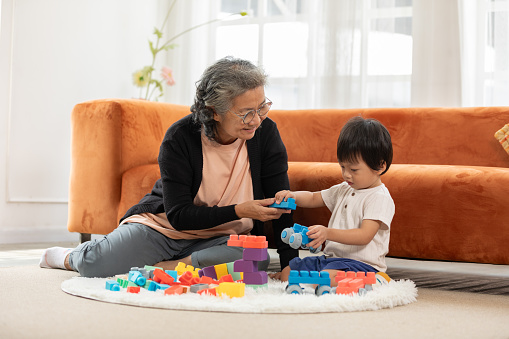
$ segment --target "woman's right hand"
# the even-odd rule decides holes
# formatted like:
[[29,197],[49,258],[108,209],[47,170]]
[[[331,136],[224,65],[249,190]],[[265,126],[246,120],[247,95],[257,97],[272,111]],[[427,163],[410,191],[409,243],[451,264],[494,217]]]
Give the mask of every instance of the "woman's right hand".
[[239,204],[235,205],[235,212],[239,218],[249,218],[262,221],[263,222],[280,218],[282,214],[287,213],[291,213],[291,210],[287,210],[278,208],[272,208],[268,206],[275,202],[275,198],[268,198],[261,200],[255,200],[249,201]]

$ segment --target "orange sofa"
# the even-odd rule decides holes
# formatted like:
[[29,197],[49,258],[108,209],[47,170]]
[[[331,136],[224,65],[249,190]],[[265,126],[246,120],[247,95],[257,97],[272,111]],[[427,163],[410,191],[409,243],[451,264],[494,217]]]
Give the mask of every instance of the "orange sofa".
[[[292,190],[320,190],[342,181],[341,172],[336,160],[336,143],[341,127],[349,118],[358,115],[379,120],[387,127],[392,137],[394,149],[394,159],[389,171],[381,177],[391,193],[396,205],[396,213],[392,224],[389,256],[407,258],[501,264],[509,264],[509,157],[493,134],[509,122],[509,107],[481,107],[477,108],[392,108],[297,110],[272,110],[268,116],[277,123],[289,157],[289,177]],[[173,122],[189,113],[189,106],[134,100],[112,100],[89,101],[75,105],[72,114],[72,159],[70,180],[68,230],[81,233],[86,240],[89,234],[106,234],[115,229],[121,216],[147,192],[160,175],[157,160],[160,143],[166,130]],[[330,214],[326,208],[314,209],[296,208],[294,221],[307,226],[315,224],[327,225]]]

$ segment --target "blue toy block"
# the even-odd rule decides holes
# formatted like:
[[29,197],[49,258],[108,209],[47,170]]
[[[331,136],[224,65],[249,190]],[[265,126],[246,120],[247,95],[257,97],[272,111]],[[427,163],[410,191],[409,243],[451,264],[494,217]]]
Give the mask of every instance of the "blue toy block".
[[[281,234],[281,238],[284,243],[289,244],[291,248],[297,249],[301,248],[303,249],[307,249],[306,245],[310,243],[311,239],[305,234],[310,230],[306,227],[296,223],[290,228],[285,228]],[[309,250],[313,253],[319,252],[319,249],[315,249],[309,246]]]
[[301,271],[291,270],[288,280],[289,284],[301,284],[299,283],[307,284],[330,285],[330,277],[328,272],[324,271],[320,272],[314,271]]
[[120,286],[118,282],[111,280],[107,280],[106,283],[106,288],[107,290],[116,291],[120,291]]
[[287,201],[281,201],[281,203],[277,204],[278,203],[274,203],[268,206],[269,207],[284,209],[296,210],[297,205],[296,207],[295,200],[292,198],[288,198]]
[[134,283],[139,286],[144,286],[146,282],[146,278],[143,276],[141,272],[137,271],[130,271],[128,276],[128,280]]
[[165,270],[165,273],[172,277],[176,282],[178,278],[178,272],[174,270]]

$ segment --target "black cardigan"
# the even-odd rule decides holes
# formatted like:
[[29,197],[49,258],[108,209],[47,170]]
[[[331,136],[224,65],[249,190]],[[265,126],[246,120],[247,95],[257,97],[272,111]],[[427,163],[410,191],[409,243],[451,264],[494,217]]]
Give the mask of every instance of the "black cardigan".
[[[167,131],[161,145],[158,160],[162,177],[155,184],[151,192],[141,199],[139,203],[128,210],[121,220],[135,214],[146,213],[151,213],[155,214],[165,212],[170,223],[176,230],[193,230],[210,228],[231,221],[239,219],[235,212],[235,205],[221,207],[215,206],[210,207],[193,205],[193,201],[201,185],[203,162],[200,125],[193,122],[191,114],[172,124]],[[271,119],[266,117],[252,139],[247,140],[247,146],[251,172],[254,196],[256,200],[273,197],[277,191],[289,189],[287,154],[276,125]],[[293,225],[292,214],[283,214],[280,219],[272,221],[272,226],[282,269],[286,267],[291,259],[298,256],[298,252],[282,242],[281,237],[282,230]],[[254,219],[254,226],[251,233],[255,235],[263,235],[263,222]]]

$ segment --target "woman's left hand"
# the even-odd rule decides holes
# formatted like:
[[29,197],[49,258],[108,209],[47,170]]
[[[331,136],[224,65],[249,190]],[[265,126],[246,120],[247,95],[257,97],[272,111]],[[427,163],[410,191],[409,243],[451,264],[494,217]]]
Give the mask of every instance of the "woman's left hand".
[[266,207],[275,202],[275,198],[268,198],[261,200],[255,200],[249,201],[239,204],[235,205],[235,212],[239,218],[249,218],[262,221],[263,222],[280,218],[282,214],[291,213],[291,210],[287,210],[283,209]]

